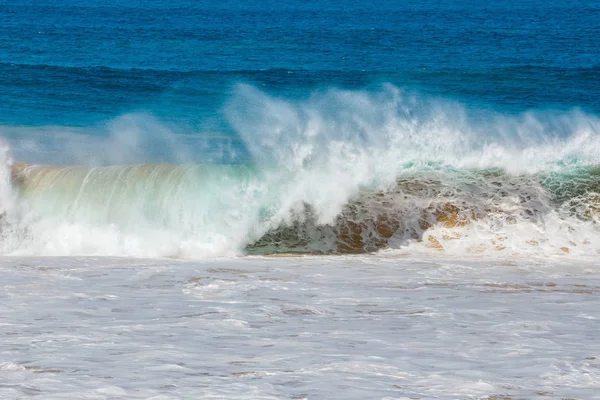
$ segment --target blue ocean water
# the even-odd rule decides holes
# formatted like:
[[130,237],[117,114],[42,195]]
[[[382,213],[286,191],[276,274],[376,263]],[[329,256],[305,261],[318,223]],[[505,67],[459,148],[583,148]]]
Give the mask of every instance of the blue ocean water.
[[385,83],[431,95],[454,99],[480,107],[516,112],[531,109],[580,107],[591,112],[600,112],[600,3],[593,1],[532,0],[515,2],[429,0],[415,4],[393,1],[264,1],[254,4],[232,0],[220,2],[199,1],[77,0],[47,1],[7,0],[0,2],[0,123],[4,125],[30,125],[87,126],[102,123],[127,112],[148,112],[180,129],[202,130],[209,123],[222,122],[220,111],[236,82],[250,83],[268,92],[292,98],[306,96],[315,90],[331,87],[366,89]]

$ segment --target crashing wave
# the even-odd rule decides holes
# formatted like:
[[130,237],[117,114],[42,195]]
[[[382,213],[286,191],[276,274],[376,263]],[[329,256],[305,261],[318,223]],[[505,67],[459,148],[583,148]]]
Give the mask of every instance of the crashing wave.
[[[85,254],[147,256],[207,257],[245,254],[300,253],[336,254],[372,252],[391,248],[402,252],[427,251],[461,256],[485,253],[504,257],[523,254],[545,255],[596,256],[600,247],[598,212],[600,208],[600,119],[580,111],[550,111],[508,115],[470,110],[458,104],[416,97],[391,86],[375,92],[328,90],[299,101],[271,97],[249,86],[239,85],[224,112],[229,126],[247,158],[232,165],[211,154],[192,154],[195,148],[177,151],[179,140],[155,119],[132,115],[110,124],[110,132],[83,135],[45,130],[43,145],[29,129],[27,142],[12,143],[10,153],[20,158],[37,159],[23,149],[42,149],[45,156],[51,151],[84,157],[70,160],[71,165],[59,166],[12,163],[8,150],[2,156],[0,195],[3,208],[1,254]],[[149,165],[157,154],[168,162]],[[72,143],[68,154],[61,143]],[[11,137],[26,137],[11,131]]]

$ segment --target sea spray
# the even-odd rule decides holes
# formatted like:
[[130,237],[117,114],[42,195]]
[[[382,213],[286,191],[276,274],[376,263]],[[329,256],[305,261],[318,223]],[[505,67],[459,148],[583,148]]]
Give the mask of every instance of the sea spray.
[[[194,154],[194,148],[183,146],[179,137],[153,117],[125,116],[110,124],[108,139],[88,137],[99,150],[88,157],[94,165],[54,166],[12,164],[12,181],[5,180],[2,188],[7,204],[2,252],[6,254],[100,254],[146,256],[208,257],[253,253],[297,252],[306,253],[357,253],[392,249],[434,252],[464,256],[484,253],[502,257],[524,254],[594,256],[600,243],[596,214],[600,200],[597,167],[600,163],[600,122],[596,116],[580,112],[533,111],[514,116],[473,110],[452,102],[418,96],[389,85],[376,92],[332,90],[316,92],[301,100],[274,97],[247,85],[238,85],[224,112],[235,138],[242,144],[247,159],[228,165],[215,154]],[[131,163],[159,160],[158,164],[106,165],[116,163],[127,164],[127,153]],[[86,143],[86,137],[69,134],[77,139],[75,143]],[[3,155],[3,164],[10,164],[8,153]],[[102,155],[112,147],[113,155]]]

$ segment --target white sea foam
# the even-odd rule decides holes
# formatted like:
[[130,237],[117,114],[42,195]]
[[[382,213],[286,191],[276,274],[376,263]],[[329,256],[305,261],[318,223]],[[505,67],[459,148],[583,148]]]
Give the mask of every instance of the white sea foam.
[[600,275],[596,263],[570,262],[534,262],[502,263],[486,261],[431,260],[370,256],[274,258],[249,257],[214,261],[194,261],[64,257],[4,257],[1,261],[0,315],[8,324],[0,325],[0,397],[7,399],[29,398],[54,399],[122,398],[207,399],[211,398],[254,399],[326,398],[330,399],[435,398],[439,399],[550,398],[597,399],[600,382],[599,310]]

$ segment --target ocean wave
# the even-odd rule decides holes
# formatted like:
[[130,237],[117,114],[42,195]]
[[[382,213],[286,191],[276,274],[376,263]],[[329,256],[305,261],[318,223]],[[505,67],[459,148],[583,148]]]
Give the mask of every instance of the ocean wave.
[[225,110],[228,122],[251,157],[244,165],[152,164],[113,166],[51,166],[11,162],[10,149],[5,150],[0,195],[4,207],[0,251],[5,254],[90,254],[144,256],[209,257],[245,254],[300,253],[337,254],[372,252],[391,249],[404,252],[423,251],[466,257],[484,254],[507,257],[524,254],[594,257],[600,247],[598,216],[600,209],[600,119],[577,110],[566,112],[530,112],[518,115],[474,112],[457,103],[413,96],[389,85],[379,92],[327,90],[297,101],[267,95],[251,86],[239,85]]

